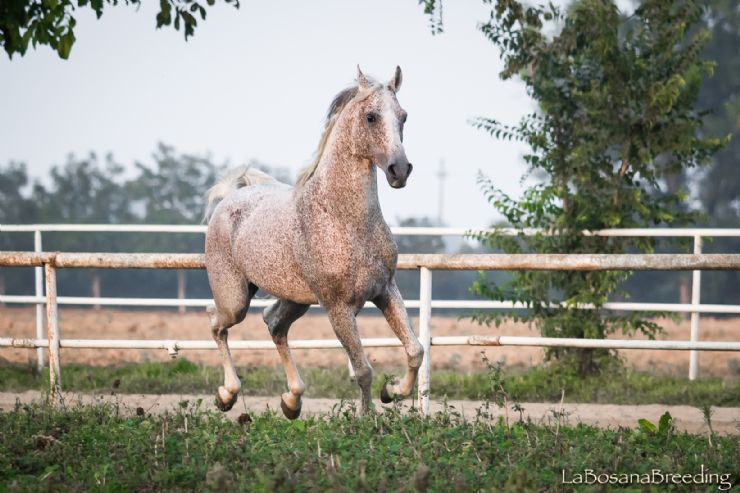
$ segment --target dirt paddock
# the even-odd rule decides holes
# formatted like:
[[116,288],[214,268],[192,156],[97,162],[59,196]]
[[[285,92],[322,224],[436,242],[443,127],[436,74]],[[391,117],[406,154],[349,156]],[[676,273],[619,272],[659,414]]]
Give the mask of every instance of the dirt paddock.
[[[136,311],[109,309],[83,309],[61,307],[59,313],[59,322],[62,339],[211,339],[208,321],[204,310],[195,310],[182,314],[171,311]],[[113,350],[86,349],[62,349],[61,362],[94,365],[113,365],[130,362],[166,361],[170,358],[164,350],[117,349]],[[628,366],[640,370],[669,374],[686,375],[688,367],[688,351],[626,350],[621,352]],[[469,320],[452,317],[432,317],[432,334],[436,336],[491,335],[534,336],[539,335],[523,324],[509,323],[497,328],[477,325]],[[480,347],[433,347],[431,363],[434,369],[451,369],[463,372],[481,369]],[[35,310],[31,307],[0,307],[0,337],[32,337],[35,333]],[[700,375],[724,377],[737,374],[740,369],[740,354],[733,352],[700,352]],[[542,363],[544,352],[541,348],[519,347],[489,348],[484,349],[491,360],[503,360],[507,366],[527,367]],[[317,310],[295,322],[290,334],[290,339],[335,338],[326,316]],[[740,318],[718,319],[703,317],[701,321],[701,340],[736,341],[740,336]],[[307,367],[336,367],[347,363],[342,349],[317,350],[294,350],[297,365]],[[249,313],[245,321],[230,330],[230,340],[267,340],[269,335],[258,311]],[[236,364],[240,366],[281,365],[276,350],[239,350],[233,351]],[[375,368],[396,368],[404,365],[405,357],[402,348],[367,348],[367,353]],[[394,337],[381,316],[361,315],[357,320],[362,337]],[[688,340],[690,330],[688,320],[677,323],[663,319],[664,332],[658,339]],[[14,363],[29,363],[35,360],[35,350],[12,348],[0,348],[0,359]],[[192,361],[217,366],[220,361],[217,351],[182,351],[181,355]],[[418,319],[412,316],[412,323],[418,328]]]

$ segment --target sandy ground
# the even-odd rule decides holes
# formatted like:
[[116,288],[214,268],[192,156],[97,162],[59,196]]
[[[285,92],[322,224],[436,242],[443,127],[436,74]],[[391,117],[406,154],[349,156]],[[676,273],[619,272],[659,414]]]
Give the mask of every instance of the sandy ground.
[[[164,311],[128,311],[109,309],[93,309],[61,308],[59,321],[62,338],[79,339],[211,339],[205,311],[190,311],[184,314]],[[114,350],[62,349],[62,363],[79,363],[95,365],[111,365],[129,362],[166,361],[170,358],[163,350]],[[627,350],[621,352],[628,366],[641,370],[672,374],[686,375],[688,366],[688,353],[680,351]],[[504,324],[500,328],[480,326],[468,320],[451,317],[433,317],[432,335],[539,335],[522,324]],[[463,372],[474,371],[482,367],[479,347],[433,347],[431,361],[433,368],[452,369]],[[35,312],[32,307],[16,308],[0,307],[0,337],[32,337],[35,333]],[[740,372],[740,354],[733,352],[703,352],[699,354],[700,374],[736,378]],[[532,366],[542,362],[544,351],[539,348],[515,347],[486,348],[486,355],[492,360],[503,360],[507,366]],[[290,339],[335,338],[326,316],[317,311],[298,320],[291,330]],[[740,338],[740,318],[718,319],[703,317],[701,321],[701,340],[736,341]],[[294,355],[299,366],[335,367],[346,364],[346,358],[340,349],[322,350],[295,350]],[[230,330],[230,340],[253,339],[270,339],[259,312],[249,313],[245,321]],[[402,367],[406,358],[401,348],[368,348],[367,352],[375,369]],[[241,366],[280,365],[276,351],[243,351],[234,351],[235,362]],[[362,337],[394,337],[383,318],[369,315],[359,317],[358,324]],[[666,320],[661,322],[666,332],[658,338],[688,340],[690,330],[688,321],[674,322]],[[0,359],[16,363],[30,363],[35,360],[35,350],[0,347]],[[189,360],[217,366],[220,362],[217,351],[182,351]],[[412,322],[416,328],[419,321],[413,318]]]
[[[677,430],[699,435],[709,432],[700,409],[688,406],[642,405],[629,405],[563,404],[523,403],[523,417],[538,423],[554,425],[558,422],[557,416],[562,416],[561,424],[575,425],[579,423],[607,428],[623,427],[636,429],[639,419],[644,418],[656,424],[661,415],[667,411],[673,416]],[[103,402],[120,403],[125,411],[133,414],[138,406],[148,413],[160,413],[176,409],[180,402],[187,400],[191,404],[202,398],[205,409],[215,410],[212,401],[213,395],[144,395],[140,394],[100,395],[64,393],[65,404]],[[740,433],[740,408],[713,408],[712,428],[715,433],[736,435]],[[242,397],[227,415],[234,420],[243,413],[257,413],[270,409],[279,411],[279,397]],[[42,399],[42,395],[36,391],[28,391],[18,394],[0,392],[0,411],[7,411],[13,408],[17,402],[28,403]],[[335,399],[307,399],[303,403],[302,416],[330,413],[340,402]],[[477,410],[483,408],[484,403],[479,401],[448,401],[452,411],[458,412],[466,419],[475,419]],[[494,419],[507,414],[504,410],[491,406],[487,411]],[[443,404],[432,400],[430,407],[432,413],[442,410]],[[508,419],[512,423],[519,419],[519,413],[509,408]],[[375,401],[376,410],[384,408],[380,401]]]

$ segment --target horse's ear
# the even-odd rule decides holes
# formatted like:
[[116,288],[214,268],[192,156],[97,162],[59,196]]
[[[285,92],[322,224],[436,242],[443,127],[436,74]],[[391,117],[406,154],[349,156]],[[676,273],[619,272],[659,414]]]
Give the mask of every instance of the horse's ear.
[[397,66],[393,77],[388,84],[388,88],[394,92],[399,92],[402,82],[402,72],[400,66]]
[[357,69],[357,79],[358,87],[362,90],[369,88],[370,84],[367,78],[363,73],[358,64]]

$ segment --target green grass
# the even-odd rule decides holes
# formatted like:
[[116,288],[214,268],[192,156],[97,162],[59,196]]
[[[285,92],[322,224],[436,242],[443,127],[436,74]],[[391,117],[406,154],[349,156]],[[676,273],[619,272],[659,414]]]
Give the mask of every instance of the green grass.
[[[593,491],[593,486],[562,485],[563,469],[568,479],[587,468],[599,473],[648,474],[655,468],[665,473],[696,474],[703,468],[721,474],[736,474],[724,481],[736,482],[740,443],[736,437],[707,437],[675,433],[669,425],[658,433],[647,430],[604,430],[586,426],[543,426],[521,421],[509,427],[483,418],[464,423],[454,412],[441,413],[427,420],[392,409],[356,418],[351,407],[337,407],[330,417],[313,417],[291,422],[268,412],[233,422],[219,413],[201,410],[200,403],[183,402],[177,411],[160,415],[139,415],[118,405],[74,405],[62,412],[43,405],[18,405],[10,412],[0,412],[0,491],[245,491],[256,492],[339,491]],[[653,491],[715,491],[714,485],[655,485]],[[632,491],[640,491],[640,484],[632,484]]]
[[[511,400],[522,402],[558,402],[564,389],[566,402],[583,402],[629,404],[680,404],[698,406],[702,405],[740,407],[740,381],[724,381],[718,378],[702,378],[690,383],[684,376],[658,376],[619,369],[588,378],[583,378],[561,367],[550,365],[533,368],[527,371],[508,371],[505,376],[504,387]],[[129,393],[213,393],[223,379],[221,367],[197,365],[183,358],[167,363],[128,364],[115,367],[92,367],[76,365],[64,365],[62,373],[64,390]],[[487,399],[492,397],[491,378],[487,372],[469,373],[446,371],[432,371],[432,398],[465,399]],[[356,398],[359,390],[349,379],[346,369],[303,368],[302,375],[307,384],[307,397]],[[285,390],[285,377],[281,368],[238,368],[245,395],[277,395]],[[48,388],[48,372],[38,374],[31,366],[1,365],[0,370],[0,391],[17,391]],[[377,395],[385,377],[379,372],[374,380],[373,395]]]

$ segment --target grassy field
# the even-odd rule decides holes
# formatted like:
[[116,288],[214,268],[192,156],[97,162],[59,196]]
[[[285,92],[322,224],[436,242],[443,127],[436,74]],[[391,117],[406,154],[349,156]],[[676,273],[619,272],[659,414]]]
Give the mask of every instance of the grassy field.
[[542,426],[520,421],[508,427],[501,422],[491,424],[482,409],[479,419],[464,423],[452,409],[426,420],[394,409],[357,418],[352,407],[338,406],[331,415],[290,422],[273,414],[244,415],[237,421],[226,419],[221,414],[202,410],[200,403],[182,402],[177,412],[155,415],[114,405],[75,406],[63,412],[41,405],[21,405],[0,415],[0,491],[250,491],[255,492],[336,491],[593,491],[594,485],[563,484],[563,480],[576,481],[579,474],[588,482],[587,468],[598,474],[633,475],[632,491],[639,491],[654,468],[662,474],[700,474],[702,470],[731,476],[714,478],[715,484],[661,484],[651,486],[657,490],[705,491],[736,482],[740,443],[735,437],[706,437],[675,433],[667,415],[661,424],[645,423],[640,430],[604,430],[590,427]]
[[[724,381],[718,378],[703,378],[690,383],[685,377],[657,376],[621,369],[584,379],[569,371],[556,366],[541,366],[525,371],[513,372],[497,377],[510,400],[522,402],[554,402],[560,400],[562,389],[566,402],[629,404],[674,404],[740,407],[740,380]],[[62,371],[64,389],[72,391],[115,391],[119,393],[213,393],[223,379],[221,367],[199,365],[182,358],[166,363],[129,364],[113,367],[94,367],[66,364]],[[492,365],[489,370],[469,374],[439,370],[432,373],[432,396],[436,398],[488,400],[502,390],[491,374],[496,370]],[[357,398],[359,389],[349,379],[346,369],[303,368],[302,373],[307,385],[307,397]],[[243,392],[248,395],[277,395],[285,390],[285,377],[280,367],[238,368],[243,385]],[[48,388],[48,373],[37,374],[33,367],[18,365],[1,365],[0,370],[0,391],[9,392]],[[377,395],[385,378],[382,374],[375,377],[373,395]]]

